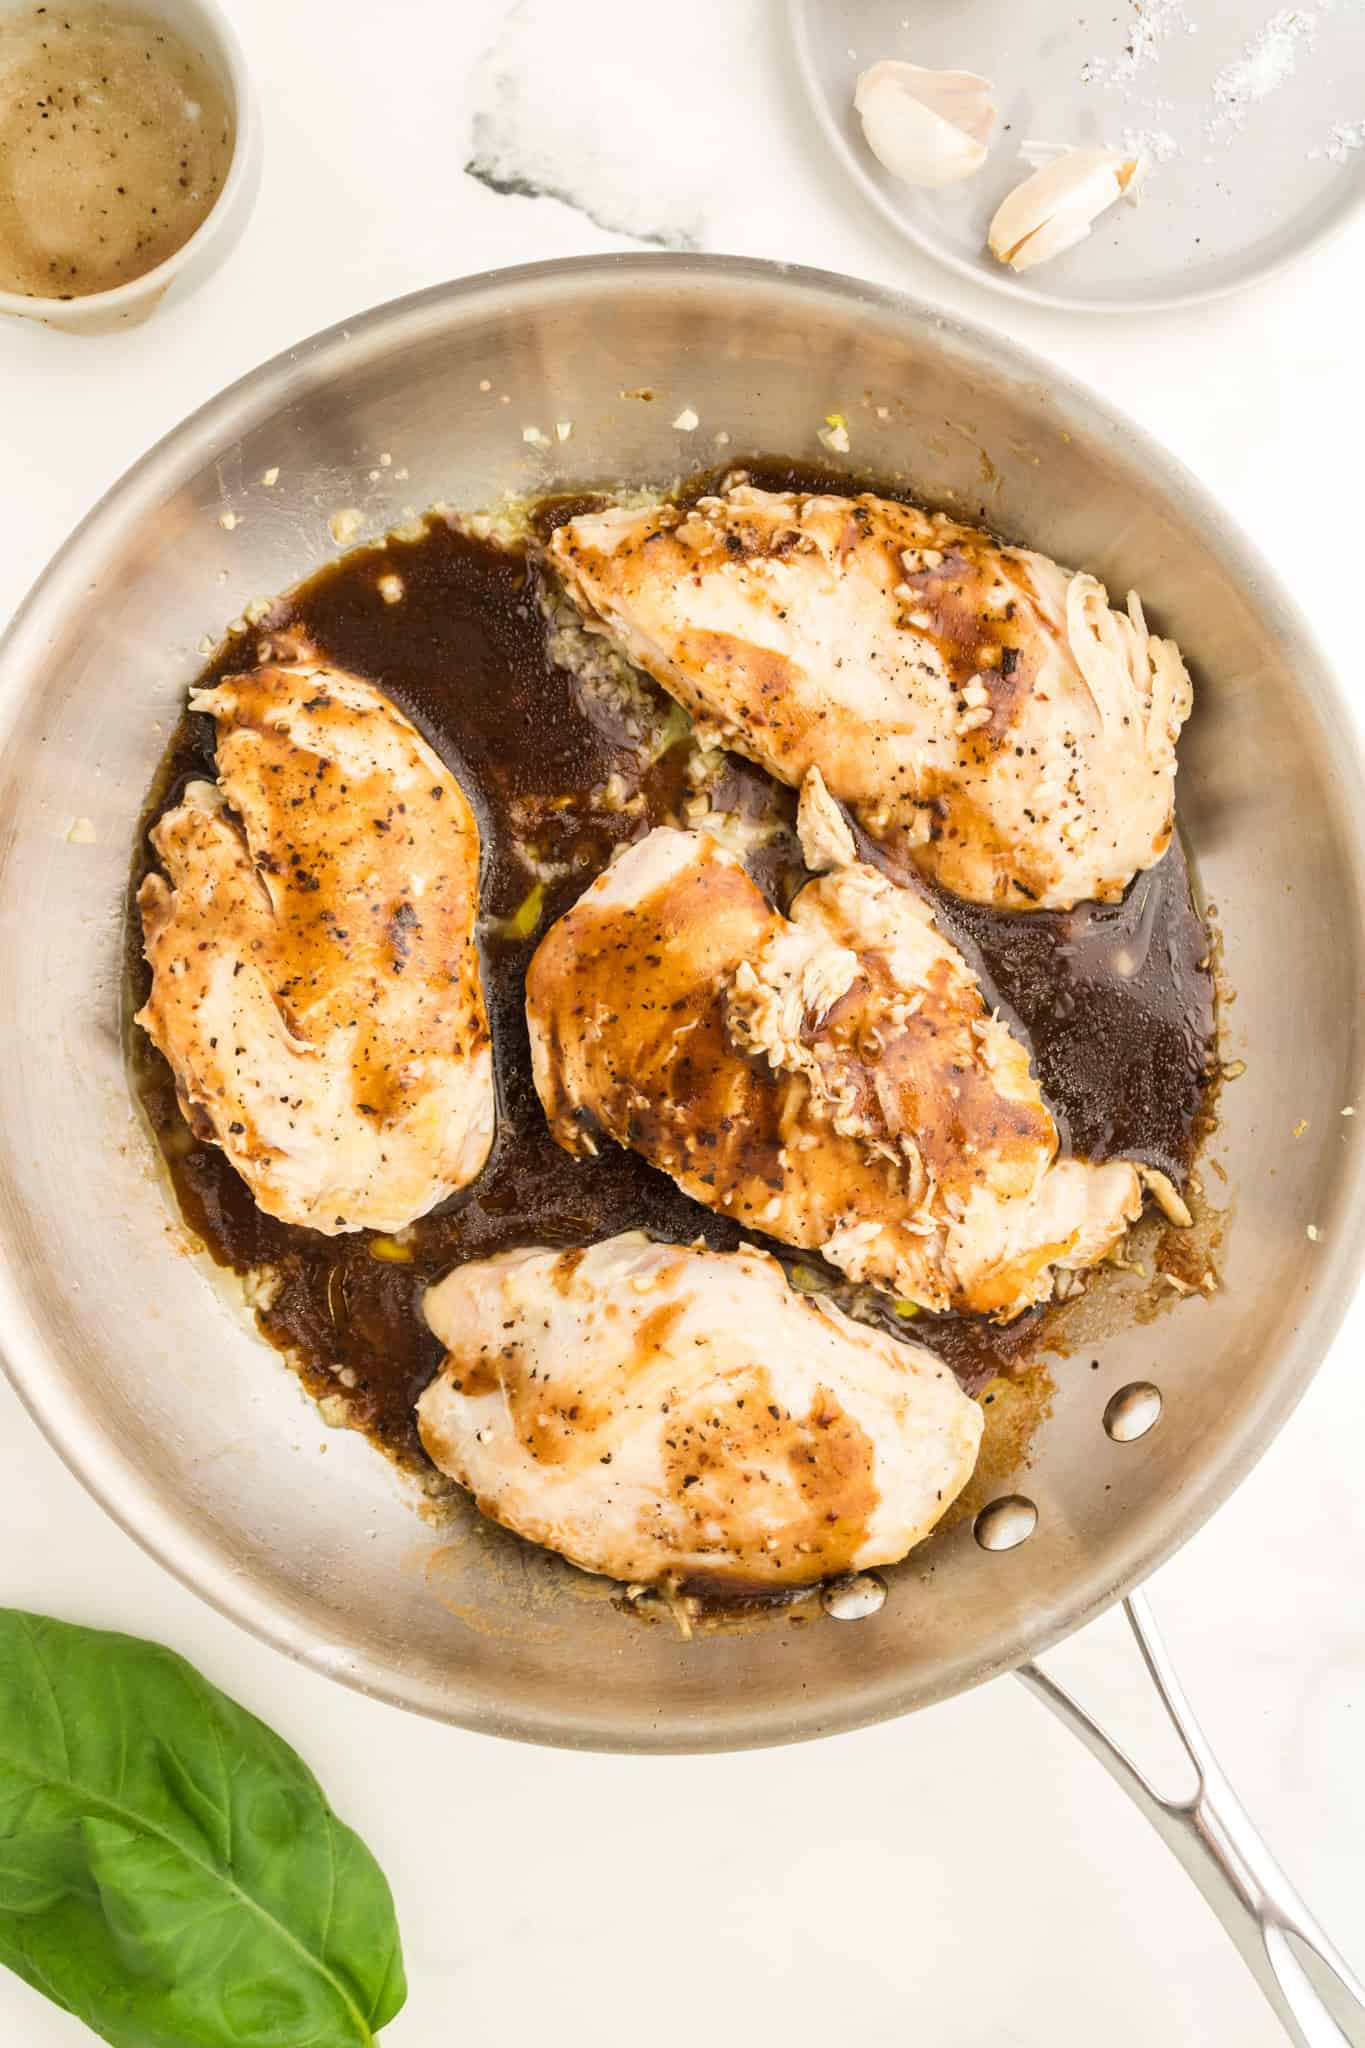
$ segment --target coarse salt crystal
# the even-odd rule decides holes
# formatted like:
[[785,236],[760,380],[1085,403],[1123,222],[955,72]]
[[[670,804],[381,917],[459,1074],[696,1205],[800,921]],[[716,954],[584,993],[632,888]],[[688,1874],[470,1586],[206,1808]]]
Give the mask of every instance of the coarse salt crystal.
[[1161,47],[1177,29],[1188,26],[1184,0],[1133,0],[1134,17],[1119,58],[1092,57],[1081,66],[1081,81],[1130,91],[1135,79],[1146,66],[1157,61]]
[[1271,16],[1244,47],[1241,57],[1221,69],[1213,81],[1213,95],[1221,110],[1207,124],[1210,136],[1225,139],[1244,128],[1250,107],[1279,89],[1295,72],[1300,47],[1311,50],[1316,40],[1318,16],[1313,9],[1283,9]]
[[1146,159],[1152,165],[1164,164],[1180,154],[1180,145],[1177,139],[1167,131],[1159,128],[1137,129],[1129,127],[1123,130],[1121,140],[1124,148],[1130,156]]
[[1344,163],[1350,154],[1365,147],[1365,120],[1355,123],[1336,123],[1331,130],[1325,145],[1311,149],[1306,153],[1309,160],[1325,159],[1336,164]]

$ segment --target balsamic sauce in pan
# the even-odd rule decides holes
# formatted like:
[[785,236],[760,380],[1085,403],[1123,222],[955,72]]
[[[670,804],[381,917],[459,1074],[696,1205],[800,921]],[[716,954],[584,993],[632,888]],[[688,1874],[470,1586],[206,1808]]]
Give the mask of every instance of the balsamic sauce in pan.
[[[619,844],[681,814],[688,746],[681,736],[642,768],[639,747],[550,655],[535,543],[513,548],[472,537],[433,517],[420,536],[356,550],[283,597],[265,620],[225,646],[202,681],[254,665],[258,642],[286,629],[305,632],[331,660],[382,687],[454,767],[478,812],[483,840],[484,978],[497,1067],[499,1118],[495,1148],[479,1181],[411,1228],[400,1247],[367,1231],[329,1238],[266,1217],[216,1146],[196,1140],[180,1112],[169,1068],[138,1030],[131,1033],[135,1082],[168,1165],[184,1220],[219,1264],[241,1271],[272,1267],[279,1289],[257,1318],[265,1335],[289,1355],[314,1395],[343,1395],[352,1419],[403,1465],[428,1472],[412,1408],[442,1355],[420,1312],[423,1289],[457,1263],[523,1244],[574,1245],[634,1227],[666,1239],[734,1246],[741,1231],[682,1195],[666,1176],[614,1146],[593,1161],[572,1161],[550,1138],[531,1079],[522,979],[538,937],[573,903]],[[1182,1180],[1191,1160],[1215,1052],[1209,947],[1179,842],[1114,905],[1020,916],[938,897],[939,918],[1030,1041],[1039,1077],[1071,1150],[1091,1159],[1131,1155]],[[1050,1315],[1038,1310],[1001,1329],[972,1318],[898,1318],[889,1302],[841,1282],[814,1257],[773,1247],[787,1264],[820,1276],[851,1311],[939,1349],[971,1392],[1036,1351]],[[213,720],[188,713],[175,733],[148,805],[148,822],[195,776],[213,777]],[[732,757],[711,803],[727,812],[793,818],[795,797]],[[792,834],[780,828],[752,864],[760,882],[783,908],[802,877]],[[518,849],[531,840],[543,879],[534,934],[521,938],[511,922],[536,885]],[[827,478],[774,463],[751,463],[750,475],[773,488],[819,487]],[[148,987],[135,908],[129,918],[129,976],[135,1006]],[[539,508],[541,533],[593,500],[558,499]],[[661,691],[651,713],[664,736],[680,724]],[[134,889],[153,858],[142,832],[134,865]],[[385,603],[379,580],[401,576],[403,600]]]

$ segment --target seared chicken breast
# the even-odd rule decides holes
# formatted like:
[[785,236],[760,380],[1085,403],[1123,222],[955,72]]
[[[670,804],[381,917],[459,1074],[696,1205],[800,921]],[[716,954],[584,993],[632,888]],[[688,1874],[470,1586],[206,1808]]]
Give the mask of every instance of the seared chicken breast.
[[796,787],[813,765],[878,844],[969,900],[1021,910],[1114,899],[1164,852],[1172,833],[1176,740],[1191,705],[1191,684],[1176,646],[1148,633],[1136,595],[1118,613],[1097,580],[946,518],[878,497],[773,493],[739,484],[688,509],[669,504],[586,513],[557,529],[548,553],[588,625],[606,634],[725,744]]
[[403,1227],[479,1174],[493,1140],[494,1098],[491,1048],[475,941],[479,867],[478,825],[458,781],[406,718],[373,685],[330,667],[301,647],[295,660],[274,660],[191,695],[191,707],[216,719],[218,782],[192,782],[150,833],[165,873],[148,874],[138,894],[152,992],[136,1019],[171,1064],[182,1109],[198,1135],[220,1145],[267,1214],[326,1233]]
[[930,1531],[971,1474],[981,1433],[981,1413],[933,1353],[849,1321],[834,1307],[794,1293],[774,1259],[751,1248],[724,1254],[655,1243],[635,1232],[580,1250],[524,1249],[460,1266],[426,1295],[426,1319],[448,1352],[441,1371],[417,1403],[421,1439],[436,1465],[469,1488],[482,1512],[587,1570],[638,1583],[793,1586],[899,1559]]
[[[593,1154],[603,1135],[637,1150],[700,1202],[782,1242],[819,1251],[854,1280],[879,1284],[929,1310],[969,1310],[1007,1319],[1052,1293],[1055,1269],[1087,1266],[1105,1255],[1142,1207],[1139,1174],[1131,1164],[1058,1160],[1058,1133],[1018,1041],[986,1008],[976,979],[919,896],[855,861],[807,884],[784,919],[732,855],[707,836],[658,828],[619,857],[542,940],[526,977],[533,1075],[555,1137],[573,1154]],[[820,861],[823,838],[803,804],[808,853]]]

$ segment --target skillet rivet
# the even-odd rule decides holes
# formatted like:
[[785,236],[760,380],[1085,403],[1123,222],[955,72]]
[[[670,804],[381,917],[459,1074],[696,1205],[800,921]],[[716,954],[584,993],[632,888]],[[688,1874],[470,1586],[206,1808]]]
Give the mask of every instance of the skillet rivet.
[[863,1573],[832,1580],[824,1586],[821,1597],[825,1612],[833,1618],[842,1621],[863,1619],[877,1612],[885,1602],[887,1594],[885,1582],[876,1573]]
[[1038,1511],[1034,1503],[1023,1495],[1007,1495],[999,1498],[985,1506],[976,1517],[974,1532],[978,1545],[989,1551],[1006,1551],[1019,1546],[1032,1535],[1037,1525]]
[[1119,1443],[1132,1443],[1148,1433],[1160,1418],[1163,1402],[1159,1389],[1151,1382],[1139,1381],[1128,1384],[1113,1395],[1106,1406],[1103,1418],[1104,1428],[1111,1439]]

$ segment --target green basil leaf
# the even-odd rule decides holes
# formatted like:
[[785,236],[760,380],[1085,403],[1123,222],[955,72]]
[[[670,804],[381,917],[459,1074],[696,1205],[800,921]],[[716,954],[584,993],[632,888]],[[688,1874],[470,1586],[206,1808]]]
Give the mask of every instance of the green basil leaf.
[[119,2048],[367,2048],[404,2002],[406,1987],[392,1898],[384,1876],[363,1843],[334,1816],[316,1780],[288,1745],[171,1651],[148,1642],[0,1608],[0,1961]]

